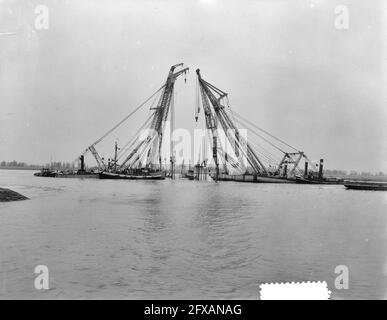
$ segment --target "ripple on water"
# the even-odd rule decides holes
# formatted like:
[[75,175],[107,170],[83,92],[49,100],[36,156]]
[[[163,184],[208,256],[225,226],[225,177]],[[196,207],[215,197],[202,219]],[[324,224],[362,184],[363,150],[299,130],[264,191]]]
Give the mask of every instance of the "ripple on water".
[[[47,293],[45,297],[81,299],[85,298],[257,298],[259,282],[314,280],[326,280],[336,299],[361,298],[384,298],[386,285],[384,272],[385,268],[386,236],[385,193],[359,193],[346,191],[340,186],[314,186],[224,183],[199,183],[175,180],[153,183],[66,179],[35,179],[27,173],[19,173],[14,176],[0,172],[0,182],[15,186],[33,200],[26,203],[0,205],[0,265],[2,269],[0,276],[13,283],[6,288],[9,296],[21,298],[39,298],[24,275],[31,273],[31,265],[46,264],[53,270],[54,291]],[[335,292],[333,285],[335,276],[334,267],[340,264],[348,264],[351,276],[351,288],[344,292]]]

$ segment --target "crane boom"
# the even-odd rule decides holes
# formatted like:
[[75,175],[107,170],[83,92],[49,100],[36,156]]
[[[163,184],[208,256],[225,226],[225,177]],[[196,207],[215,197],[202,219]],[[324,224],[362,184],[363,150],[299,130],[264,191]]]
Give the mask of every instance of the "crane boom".
[[93,145],[88,148],[91,152],[92,154],[95,158],[98,166],[100,170],[106,170],[106,165],[103,160],[99,155],[94,146]]
[[141,147],[143,155],[146,153],[146,166],[150,166],[158,160],[159,165],[161,168],[161,150],[163,133],[165,129],[165,125],[168,115],[173,95],[175,81],[181,74],[186,74],[189,68],[184,68],[175,72],[175,69],[183,66],[183,62],[178,64],[173,65],[170,69],[159,100],[156,107],[151,109],[155,110],[153,116],[147,137],[143,140],[138,142],[134,147],[133,150],[125,160],[121,164],[119,168],[120,170],[124,170],[132,158]]
[[[217,125],[214,129],[213,123],[217,123],[217,119],[219,121],[229,142],[233,148],[235,154],[238,159],[239,166],[241,171],[245,172],[246,168],[244,164],[244,160],[245,158],[256,174],[267,174],[267,170],[259,158],[245,138],[241,136],[240,132],[228,115],[224,107],[221,102],[223,98],[227,97],[227,93],[218,88],[206,81],[202,79],[199,68],[196,70],[202,99],[203,107],[205,111],[207,128],[212,131],[213,135],[217,136]],[[224,153],[227,157],[224,162],[232,163],[235,168],[235,162],[229,154]],[[210,103],[214,111],[211,110]]]
[[174,65],[170,68],[166,82],[155,92],[114,126],[87,148],[82,154],[83,157],[86,153],[91,152],[95,159],[100,170],[107,170],[107,167],[103,160],[98,153],[95,146],[103,140],[114,131],[158,94],[162,92],[156,108],[150,108],[155,110],[152,117],[149,129],[149,134],[144,140],[135,139],[129,151],[129,154],[119,166],[115,166],[119,170],[123,170],[128,162],[129,164],[135,154],[141,157],[138,153],[143,153],[147,152],[147,164],[151,163],[155,156],[161,152],[161,147],[162,135],[165,127],[165,123],[167,119],[173,93],[175,80],[182,74],[186,74],[189,68],[183,68],[175,72],[176,68],[183,67],[183,63],[179,63]]

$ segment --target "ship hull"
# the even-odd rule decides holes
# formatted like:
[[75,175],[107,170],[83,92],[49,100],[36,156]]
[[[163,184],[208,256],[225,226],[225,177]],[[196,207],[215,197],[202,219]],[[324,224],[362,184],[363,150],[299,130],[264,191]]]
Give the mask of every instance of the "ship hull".
[[[219,174],[217,181],[231,181],[240,182],[261,183],[283,183],[290,184],[295,183],[295,180],[285,179],[286,178],[268,177],[260,176],[247,174],[243,175],[237,175]],[[212,179],[216,180],[216,175],[212,174],[210,175]]]
[[164,172],[159,172],[144,174],[124,174],[118,173],[102,172],[100,173],[99,174],[99,178],[102,179],[111,179],[132,180],[164,180],[166,176]]
[[301,184],[316,184],[335,185],[342,185],[344,184],[344,180],[340,179],[330,180],[325,179],[323,180],[313,180],[296,178],[295,181],[296,183]]
[[[328,179],[320,180],[314,180],[295,178],[276,177],[262,176],[248,174],[242,175],[237,175],[219,174],[218,181],[234,181],[239,182],[262,183],[271,183],[294,184],[294,183],[301,184],[310,184],[319,185],[324,184],[337,185],[341,185],[345,182],[341,179],[331,180],[326,180]],[[211,178],[216,181],[215,174],[211,174]]]
[[95,179],[99,178],[99,177],[98,173],[84,173],[86,174],[71,173],[67,174],[66,173],[62,174],[58,174],[57,173],[56,178],[71,178],[88,179]]

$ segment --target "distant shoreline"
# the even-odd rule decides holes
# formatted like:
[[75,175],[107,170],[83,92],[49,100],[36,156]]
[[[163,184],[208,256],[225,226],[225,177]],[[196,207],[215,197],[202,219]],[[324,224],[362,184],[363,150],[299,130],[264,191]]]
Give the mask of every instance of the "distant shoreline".
[[[380,181],[387,182],[387,177],[386,175],[382,176],[375,175],[371,176],[357,175],[347,175],[335,174],[337,175],[327,173],[323,176],[328,177],[334,177],[341,178],[345,180],[355,180],[360,181],[358,180],[373,181]],[[5,167],[0,167],[0,170],[28,170],[33,171],[40,170],[45,166],[29,167],[11,167],[7,166]]]
[[327,174],[324,176],[329,177],[334,177],[341,178],[345,180],[350,180],[363,181],[361,180],[370,181],[382,181],[387,182],[387,176],[371,176],[353,175],[329,175]]
[[0,167],[0,170],[40,170],[44,167],[43,166],[41,167],[13,167],[3,166],[5,167]]

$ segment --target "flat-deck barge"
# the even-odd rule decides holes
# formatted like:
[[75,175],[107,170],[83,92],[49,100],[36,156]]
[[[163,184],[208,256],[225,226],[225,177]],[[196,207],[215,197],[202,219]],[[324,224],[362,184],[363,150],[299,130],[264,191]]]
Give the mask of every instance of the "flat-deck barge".
[[344,186],[348,189],[357,190],[378,191],[387,191],[387,182],[377,181],[361,181],[349,180],[345,180],[344,182]]

